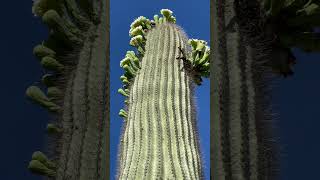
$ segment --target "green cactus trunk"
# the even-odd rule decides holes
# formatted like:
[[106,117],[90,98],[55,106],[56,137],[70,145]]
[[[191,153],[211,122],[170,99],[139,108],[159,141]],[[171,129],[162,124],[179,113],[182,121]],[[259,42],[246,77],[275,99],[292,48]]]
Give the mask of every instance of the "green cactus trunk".
[[140,70],[138,71],[130,88],[130,93],[128,107],[128,115],[126,119],[122,134],[119,157],[118,179],[168,179],[201,179],[203,176],[196,122],[196,115],[193,100],[193,83],[190,74],[188,74],[181,59],[176,59],[180,54],[178,47],[187,48],[187,37],[179,27],[171,23],[163,23],[148,32],[145,51]]
[[[79,59],[75,69],[71,74],[68,82],[64,99],[63,115],[62,126],[64,130],[62,144],[62,148],[59,160],[56,179],[85,180],[92,179],[105,180],[107,172],[106,152],[107,144],[106,122],[107,114],[106,96],[108,83],[106,80],[107,73],[106,38],[107,34],[106,29],[106,15],[98,13],[101,21],[99,25],[90,27],[88,31],[90,35],[85,39],[82,50],[79,55]],[[101,9],[107,6],[103,3],[101,3]],[[92,38],[96,35],[98,36],[92,42]],[[104,10],[100,13],[106,13]]]
[[[240,6],[236,4],[237,0],[230,0],[224,1],[218,0],[214,0],[211,8],[212,14],[212,32],[211,41],[213,45],[211,72],[211,79],[213,85],[211,95],[211,146],[211,179],[216,180],[271,180],[275,178],[277,164],[275,144],[272,140],[272,127],[270,121],[272,118],[268,100],[269,95],[267,70],[262,61],[267,60],[270,51],[268,41],[262,42],[263,38],[256,33],[252,27],[249,27],[251,22],[256,23],[254,18],[250,19],[249,15],[255,16],[259,19],[259,14],[249,14],[254,9],[252,6],[241,10],[248,13],[246,25],[241,24],[241,19],[245,18],[240,17],[237,10]],[[237,17],[233,25],[232,18]],[[247,3],[241,1],[242,5]]]
[[84,0],[80,1],[70,0],[61,1],[45,0],[40,0],[34,3],[33,11],[36,15],[41,16],[44,22],[50,27],[51,33],[48,40],[34,49],[34,54],[42,59],[42,65],[48,70],[48,74],[44,76],[42,80],[43,84],[47,86],[48,91],[46,96],[39,88],[33,86],[27,90],[27,95],[44,107],[53,112],[54,120],[48,126],[49,139],[52,141],[48,148],[48,158],[40,152],[35,152],[29,165],[29,168],[32,172],[50,177],[50,179],[61,180],[105,180],[109,178],[109,164],[106,159],[109,155],[109,138],[108,134],[109,108],[108,102],[109,96],[109,75],[108,71],[109,67],[108,57],[109,53],[109,15],[107,14],[109,9],[109,0],[104,0],[88,1]]

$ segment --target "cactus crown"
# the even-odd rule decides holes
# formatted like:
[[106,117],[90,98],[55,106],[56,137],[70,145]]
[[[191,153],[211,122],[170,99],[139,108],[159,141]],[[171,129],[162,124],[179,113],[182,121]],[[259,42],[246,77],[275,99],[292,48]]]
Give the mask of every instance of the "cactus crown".
[[[154,15],[153,21],[143,16],[139,17],[132,22],[130,26],[129,35],[131,39],[129,44],[137,49],[137,52],[131,51],[127,51],[124,59],[120,60],[120,67],[124,68],[125,73],[119,77],[123,84],[123,87],[117,90],[119,93],[126,97],[129,97],[130,87],[133,81],[135,76],[139,71],[141,67],[141,62],[145,52],[145,47],[147,39],[147,33],[154,28],[162,24],[167,23],[176,23],[176,19],[173,15],[172,11],[168,9],[161,9],[160,12],[162,16]],[[177,58],[183,60],[187,65],[189,67],[188,70],[192,74],[194,82],[198,85],[201,85],[202,77],[209,78],[210,71],[209,62],[210,48],[204,40],[193,39],[189,39],[187,44],[191,45],[186,49],[179,48],[183,56]],[[127,115],[126,110],[121,109],[118,115],[126,119]],[[126,99],[125,101],[126,105],[128,102]]]

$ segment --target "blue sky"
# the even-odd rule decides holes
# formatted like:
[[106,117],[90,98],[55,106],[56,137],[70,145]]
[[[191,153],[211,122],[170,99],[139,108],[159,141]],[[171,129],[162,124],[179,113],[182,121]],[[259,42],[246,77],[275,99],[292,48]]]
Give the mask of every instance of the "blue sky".
[[294,76],[284,79],[282,78],[277,81],[275,86],[273,89],[273,95],[272,100],[274,104],[274,110],[278,115],[276,123],[278,134],[278,138],[280,138],[280,145],[282,149],[281,158],[281,180],[319,179],[319,169],[320,155],[318,154],[320,151],[319,134],[320,120],[320,77],[319,73],[320,63],[320,53],[306,53],[294,48],[294,54],[297,59],[297,63],[294,68]]
[[[209,0],[203,0],[197,1],[185,0],[167,1],[155,0],[151,1],[147,0],[138,0],[134,1],[126,0],[111,0],[110,9],[110,19],[111,29],[110,33],[111,41],[111,48],[110,50],[111,54],[110,67],[111,67],[110,102],[111,106],[110,139],[111,152],[110,157],[110,169],[111,179],[115,179],[116,170],[117,150],[119,142],[122,120],[118,115],[119,110],[123,107],[124,99],[116,90],[122,86],[122,82],[118,78],[123,74],[123,70],[119,67],[119,62],[124,58],[126,51],[135,49],[129,45],[130,38],[128,34],[131,22],[137,17],[142,16],[152,19],[154,14],[160,14],[160,9],[169,9],[173,11],[174,15],[177,19],[177,24],[182,27],[190,38],[202,39],[207,41],[209,44],[210,32]],[[198,129],[200,136],[200,143],[206,179],[209,179],[210,171],[210,106],[209,97],[210,81],[206,78],[202,86],[196,88],[196,94],[198,121]]]

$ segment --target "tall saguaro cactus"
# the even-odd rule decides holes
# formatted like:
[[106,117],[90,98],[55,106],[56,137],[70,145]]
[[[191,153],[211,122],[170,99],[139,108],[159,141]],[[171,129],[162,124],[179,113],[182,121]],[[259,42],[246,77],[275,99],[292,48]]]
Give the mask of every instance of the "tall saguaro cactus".
[[119,92],[129,98],[126,100],[127,106],[127,111],[121,109],[119,115],[124,117],[125,123],[122,134],[119,156],[118,175],[118,179],[199,179],[203,178],[202,165],[201,161],[196,122],[195,106],[193,102],[193,93],[194,83],[201,83],[201,77],[208,73],[209,65],[208,58],[209,54],[209,50],[204,41],[194,40],[188,40],[183,30],[174,24],[176,20],[172,15],[172,11],[164,9],[160,11],[165,16],[160,18],[156,15],[154,20],[149,20],[143,17],[139,18],[131,24],[130,36],[133,36],[130,44],[138,48],[138,53],[137,57],[133,51],[128,51],[125,59],[121,61],[120,65],[125,69],[125,74],[120,78],[124,83],[124,90],[120,88]]
[[298,47],[308,51],[319,51],[320,44],[319,35],[312,29],[320,24],[316,19],[320,17],[320,6],[319,1],[307,0],[267,0],[263,1],[255,0],[250,1],[240,0],[213,0],[211,4],[212,16],[212,36],[213,48],[211,70],[211,76],[213,86],[211,94],[211,131],[212,137],[211,142],[212,146],[211,153],[211,179],[218,180],[270,180],[277,179],[279,166],[278,167],[279,150],[271,123],[273,118],[270,106],[270,83],[271,71],[284,76],[293,75],[292,66],[295,62],[295,58],[289,48]]
[[[50,32],[49,39],[34,48],[34,53],[40,60],[47,73],[42,77],[42,85],[40,88],[36,86],[32,86],[28,88],[26,93],[29,98],[40,105],[49,110],[54,118],[47,127],[50,143],[47,154],[37,151],[33,154],[32,159],[29,164],[29,168],[32,172],[50,177],[50,179],[61,180],[106,180],[109,176],[107,157],[109,153],[108,126],[109,108],[108,104],[109,94],[108,92],[109,78],[108,70],[109,66],[108,58],[109,50],[109,20],[107,12],[109,8],[109,0],[95,0],[91,1],[83,0],[78,1],[72,0],[35,0],[32,10],[35,15],[41,17],[43,22],[48,25]],[[47,93],[42,92],[42,89],[47,89]]]

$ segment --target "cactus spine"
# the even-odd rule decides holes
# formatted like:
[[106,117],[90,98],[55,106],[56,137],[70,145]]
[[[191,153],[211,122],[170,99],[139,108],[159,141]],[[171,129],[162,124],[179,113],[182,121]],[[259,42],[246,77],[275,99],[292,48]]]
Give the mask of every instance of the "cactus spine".
[[[106,0],[98,0],[92,1],[82,0],[78,1],[72,0],[35,0],[32,10],[35,15],[42,17],[43,22],[48,25],[50,32],[49,39],[34,48],[34,53],[41,61],[42,66],[45,68],[46,73],[42,78],[42,83],[45,87],[40,87],[32,86],[28,88],[26,94],[32,100],[52,112],[54,120],[48,124],[47,129],[51,141],[48,147],[47,156],[40,152],[35,152],[29,165],[29,168],[32,172],[50,177],[50,179],[61,180],[106,180],[109,176],[107,158],[109,151],[109,143],[107,133],[107,123],[109,115],[108,99],[109,79],[108,69],[109,63],[107,59],[109,51],[109,38],[108,34],[109,19],[107,13],[109,2]],[[42,89],[47,89],[47,93],[42,92]]]
[[[301,1],[297,0],[279,1],[274,0],[258,1],[230,0],[223,1],[214,0],[211,4],[212,18],[212,37],[213,47],[211,71],[213,88],[211,94],[211,131],[212,135],[211,162],[211,179],[218,180],[231,180],[235,179],[252,180],[270,180],[277,179],[278,169],[279,148],[274,136],[272,121],[273,117],[270,103],[270,83],[272,79],[272,71],[285,77],[293,74],[291,67],[295,59],[290,49],[292,47],[298,47],[310,51],[318,51],[320,46],[317,35],[312,29],[319,22],[306,20],[302,21],[301,17],[312,16],[319,16],[320,12],[318,1]],[[306,11],[312,4],[313,9],[312,13],[297,13]]]
[[[194,77],[190,72],[183,60],[179,58],[182,54],[179,48],[187,50],[186,53],[189,53],[189,44],[195,44],[193,50],[195,57],[197,52],[204,52],[197,56],[197,64],[201,64],[201,67],[208,66],[208,51],[205,51],[206,47],[204,42],[200,41],[190,40],[188,45],[188,40],[181,28],[174,24],[175,18],[171,16],[172,12],[168,10],[161,10],[163,17],[154,16],[154,28],[146,27],[145,34],[141,25],[139,35],[134,36],[137,28],[138,21],[142,23],[141,17],[133,23],[131,33],[133,37],[130,44],[137,46],[133,41],[137,38],[144,40],[138,48],[139,63],[135,64],[136,68],[133,67],[134,63],[125,58],[120,64],[123,68],[125,63],[131,66],[130,75],[133,74],[133,78],[130,78],[125,75],[119,78],[125,83],[124,88],[129,91],[119,90],[120,93],[128,98],[127,113],[121,108],[119,115],[125,118],[125,123],[122,134],[119,156],[118,175],[118,179],[199,179],[203,178],[202,166],[198,138],[195,109],[193,101]],[[128,51],[126,57],[133,52]],[[130,72],[128,68],[124,68],[126,72]],[[196,51],[197,44],[200,45]],[[129,79],[129,81],[123,81],[125,79]],[[145,19],[144,22],[150,22]]]

